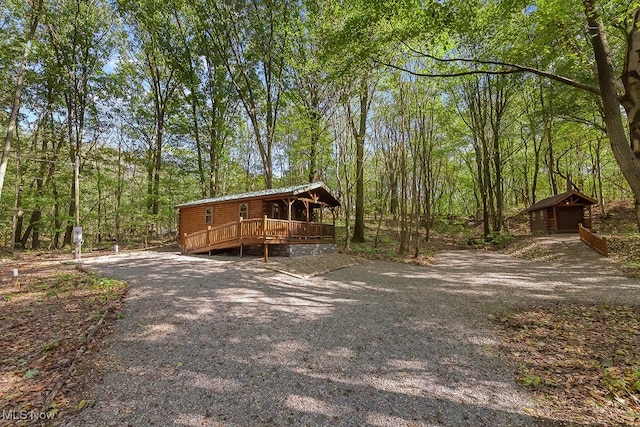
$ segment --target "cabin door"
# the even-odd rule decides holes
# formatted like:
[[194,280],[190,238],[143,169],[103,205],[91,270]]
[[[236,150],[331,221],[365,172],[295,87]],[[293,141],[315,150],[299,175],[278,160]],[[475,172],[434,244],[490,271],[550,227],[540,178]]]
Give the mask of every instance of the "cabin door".
[[578,232],[578,224],[583,223],[584,221],[584,210],[582,206],[571,206],[569,207],[557,207],[557,217],[558,231],[563,232]]

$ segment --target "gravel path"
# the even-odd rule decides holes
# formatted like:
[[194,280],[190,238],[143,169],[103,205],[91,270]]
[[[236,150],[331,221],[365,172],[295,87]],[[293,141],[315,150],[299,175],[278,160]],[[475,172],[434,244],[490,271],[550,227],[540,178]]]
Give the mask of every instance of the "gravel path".
[[368,262],[305,279],[263,269],[259,263],[231,258],[186,257],[168,253],[137,253],[92,259],[84,262],[104,275],[127,280],[130,286],[123,319],[119,320],[103,351],[94,356],[105,362],[105,376],[94,387],[88,405],[70,425],[77,426],[239,426],[302,425],[351,426],[554,426],[553,420],[532,418],[527,412],[536,405],[512,380],[512,370],[501,356],[488,314],[516,304],[557,300],[640,302],[640,285],[638,281],[616,277],[597,266],[566,266],[560,272],[555,264],[525,261],[504,255],[479,251],[440,252],[434,266],[422,267],[386,262]]

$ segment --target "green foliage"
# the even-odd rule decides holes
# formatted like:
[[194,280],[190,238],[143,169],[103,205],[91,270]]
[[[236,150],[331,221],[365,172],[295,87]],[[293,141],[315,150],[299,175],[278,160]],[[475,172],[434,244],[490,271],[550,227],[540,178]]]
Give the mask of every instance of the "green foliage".
[[542,381],[540,377],[536,375],[530,374],[523,374],[519,379],[519,380],[523,386],[528,387],[533,387],[538,386],[540,385]]
[[[482,193],[477,164],[495,159],[488,169],[497,180],[489,188],[502,187],[503,217],[564,190],[567,175],[580,190],[602,201],[628,198],[630,193],[607,141],[598,97],[537,75],[521,74],[484,80],[508,82],[510,90],[500,127],[491,127],[493,87],[480,85],[479,109],[489,121],[470,128],[471,111],[462,87],[481,80],[469,75],[436,79],[401,73],[398,68],[428,75],[505,70],[505,65],[452,60],[460,57],[521,64],[588,84],[596,84],[584,21],[584,7],[581,1],[500,2],[399,0],[335,2],[208,1],[172,2],[134,0],[79,2],[64,0],[47,3],[28,65],[20,127],[13,149],[0,205],[0,245],[10,246],[15,191],[18,187],[18,249],[62,248],[66,232],[73,221],[72,162],[77,151],[81,155],[80,214],[87,249],[110,247],[112,243],[139,245],[174,240],[177,222],[176,204],[201,198],[263,188],[270,168],[274,187],[322,179],[343,198],[343,215],[352,215],[355,174],[354,120],[359,110],[357,82],[364,78],[371,94],[365,139],[365,214],[396,220],[401,233],[427,226],[434,232],[452,231],[462,240],[474,237],[471,218],[482,220]],[[0,12],[0,132],[5,130],[29,11],[27,2],[8,0]],[[607,31],[628,29],[636,2],[612,1],[601,4]],[[610,31],[614,63],[618,68],[627,42]],[[374,256],[394,256],[399,247],[381,248],[355,247]],[[502,246],[510,239],[505,233],[487,234],[493,245]],[[487,153],[476,157],[481,137],[486,139]]]
[[489,237],[491,237],[491,243],[498,248],[500,248],[504,247],[509,244],[512,240],[513,238],[514,237],[507,233],[495,233]]
[[27,369],[24,374],[23,377],[25,379],[31,379],[35,377],[39,374],[39,371],[36,369]]

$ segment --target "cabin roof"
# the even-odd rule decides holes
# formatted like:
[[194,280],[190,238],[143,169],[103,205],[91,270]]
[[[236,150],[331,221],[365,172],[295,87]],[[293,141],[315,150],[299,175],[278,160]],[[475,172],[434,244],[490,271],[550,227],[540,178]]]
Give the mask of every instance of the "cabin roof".
[[580,199],[583,199],[581,204],[586,205],[598,204],[596,200],[579,192],[575,191],[569,191],[564,193],[541,200],[532,205],[528,210],[528,212],[532,212],[563,204],[563,202],[573,196],[575,196]]
[[281,196],[299,196],[309,192],[314,192],[318,196],[318,200],[325,203],[330,206],[339,206],[340,202],[322,182],[314,182],[314,183],[278,188],[222,196],[211,198],[192,201],[174,206],[178,208],[232,201],[237,201],[258,198],[273,198]]

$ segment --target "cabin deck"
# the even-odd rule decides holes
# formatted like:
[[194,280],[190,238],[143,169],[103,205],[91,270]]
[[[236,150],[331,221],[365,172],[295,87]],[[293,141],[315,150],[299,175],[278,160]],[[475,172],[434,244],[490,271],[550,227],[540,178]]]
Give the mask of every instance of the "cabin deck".
[[335,242],[335,229],[333,225],[312,222],[281,220],[264,217],[260,219],[245,219],[211,227],[207,229],[184,235],[182,253],[191,254],[206,253],[213,250],[236,248],[242,249],[243,246],[262,244],[266,246],[270,244],[319,243],[330,243]]

